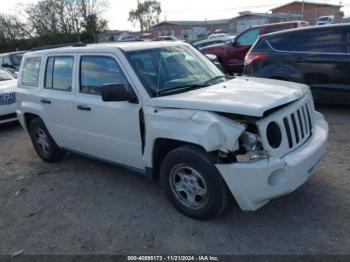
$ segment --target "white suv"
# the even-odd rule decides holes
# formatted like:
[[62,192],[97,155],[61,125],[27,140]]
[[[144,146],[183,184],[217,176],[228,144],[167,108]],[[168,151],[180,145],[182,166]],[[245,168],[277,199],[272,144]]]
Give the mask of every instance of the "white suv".
[[187,44],[179,42],[137,42],[59,48],[26,53],[20,70],[17,114],[22,125],[30,134],[35,150],[44,161],[53,162],[61,160],[66,150],[130,168],[153,179],[160,179],[162,189],[175,207],[186,215],[199,219],[208,219],[221,213],[233,197],[242,210],[255,210],[277,197],[291,192],[306,182],[315,171],[325,151],[329,127],[321,114],[315,111],[311,92],[306,85],[274,80],[240,77],[230,79],[224,75],[201,53]]

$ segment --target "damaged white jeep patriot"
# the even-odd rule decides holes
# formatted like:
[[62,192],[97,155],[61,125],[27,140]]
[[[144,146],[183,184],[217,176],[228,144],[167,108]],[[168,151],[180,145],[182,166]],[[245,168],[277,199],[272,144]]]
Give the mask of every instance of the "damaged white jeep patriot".
[[36,151],[44,161],[53,162],[61,160],[66,150],[130,168],[154,179],[159,179],[162,188],[173,205],[184,214],[199,219],[209,219],[221,213],[234,198],[242,210],[256,210],[274,198],[292,192],[308,180],[315,171],[325,151],[329,127],[321,114],[315,111],[311,92],[306,85],[274,80],[239,77],[232,79],[224,75],[203,55],[188,44],[176,42],[136,42],[64,47],[25,53],[19,76],[18,105],[17,115],[22,125],[29,133]]

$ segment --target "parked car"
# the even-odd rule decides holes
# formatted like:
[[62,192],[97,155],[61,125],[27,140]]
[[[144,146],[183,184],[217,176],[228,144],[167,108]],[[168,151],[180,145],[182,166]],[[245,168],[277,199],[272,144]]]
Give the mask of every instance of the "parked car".
[[320,16],[322,17],[318,17],[316,24],[317,25],[322,25],[333,24],[335,20],[334,17],[335,16]]
[[8,122],[17,121],[16,108],[17,110],[16,101],[15,89],[17,85],[16,77],[8,71],[2,68],[0,68],[0,124],[3,124]]
[[153,179],[160,179],[161,186],[171,203],[184,214],[199,219],[208,219],[218,215],[227,207],[233,196],[243,210],[256,210],[274,198],[291,192],[303,184],[315,171],[325,150],[328,133],[328,126],[322,115],[314,110],[313,100],[309,89],[306,85],[275,80],[239,77],[230,80],[202,54],[190,45],[182,42],[135,42],[131,43],[104,44],[85,47],[70,47],[26,53],[21,67],[18,85],[18,105],[17,114],[22,125],[29,133],[35,150],[44,161],[53,162],[61,160],[66,150],[127,167]]
[[210,34],[208,37],[208,39],[213,39],[226,37],[229,35],[226,33],[212,33],[214,34]]
[[234,36],[227,36],[225,37],[217,38],[207,39],[195,42],[193,45],[194,46],[198,49],[200,50],[203,48],[214,45],[223,45],[227,44],[233,40],[234,38]]
[[295,22],[291,22],[279,23],[263,25],[252,27],[243,31],[237,35],[233,41],[224,46],[216,45],[218,46],[210,46],[206,48],[202,48],[201,51],[206,54],[215,54],[223,65],[223,66],[228,74],[233,74],[237,73],[240,74],[243,72],[244,60],[245,56],[251,47],[253,45],[260,35],[292,28],[301,27],[308,25],[308,22],[302,22],[299,21]]
[[123,35],[119,37],[118,40],[118,41],[123,42],[141,41],[139,37],[134,35]]
[[286,31],[262,36],[253,47],[245,59],[245,75],[252,76],[285,80],[295,82],[304,83],[310,86],[316,101],[322,103],[331,103],[350,104],[350,24],[338,24],[319,27],[316,26],[302,29]]
[[12,72],[13,73],[18,72],[19,68],[23,55],[26,52],[12,52],[10,53],[6,53],[0,54],[0,67],[5,68]]
[[178,41],[178,39],[174,36],[159,36],[155,38],[154,37],[153,41]]

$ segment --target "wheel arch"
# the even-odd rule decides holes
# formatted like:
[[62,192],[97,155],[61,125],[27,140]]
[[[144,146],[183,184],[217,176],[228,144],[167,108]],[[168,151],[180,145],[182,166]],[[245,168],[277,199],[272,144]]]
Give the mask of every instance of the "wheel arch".
[[[166,138],[157,138],[154,142],[153,146],[152,155],[152,162],[153,166],[152,171],[152,179],[154,180],[158,180],[159,178],[159,172],[162,161],[166,155],[177,148],[182,147],[180,146],[190,145],[195,146],[203,150],[204,151],[206,151],[204,147],[198,144],[192,143],[187,141],[174,139]],[[209,152],[213,154],[215,153],[213,152]]]

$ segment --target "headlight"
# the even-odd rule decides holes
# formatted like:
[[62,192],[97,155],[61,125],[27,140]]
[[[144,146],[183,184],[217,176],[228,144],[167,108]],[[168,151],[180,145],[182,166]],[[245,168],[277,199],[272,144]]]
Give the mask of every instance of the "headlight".
[[240,150],[241,154],[237,154],[236,157],[237,161],[241,163],[247,163],[254,162],[259,160],[268,158],[268,154],[263,148],[260,137],[257,135],[252,133],[246,132],[240,137],[240,139],[242,150]]

